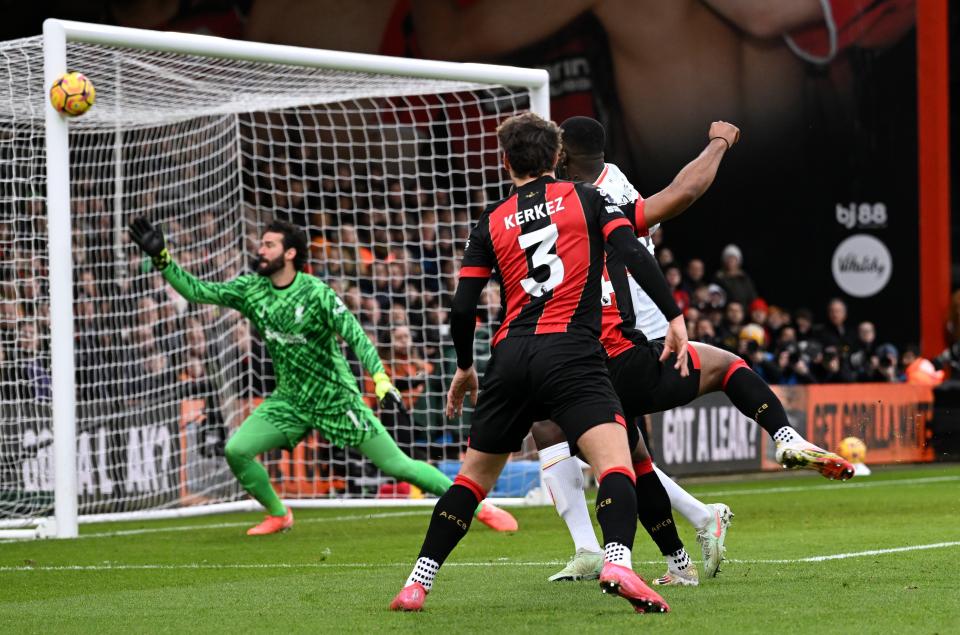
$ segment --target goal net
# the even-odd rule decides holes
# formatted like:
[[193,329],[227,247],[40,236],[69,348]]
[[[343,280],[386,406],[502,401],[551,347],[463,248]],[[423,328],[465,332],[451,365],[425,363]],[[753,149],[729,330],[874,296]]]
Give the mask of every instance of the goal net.
[[[170,288],[126,236],[126,224],[138,215],[162,224],[173,256],[184,268],[205,280],[225,281],[252,270],[251,260],[265,224],[276,217],[304,226],[310,239],[309,272],[330,284],[359,319],[404,396],[410,415],[378,411],[368,379],[348,349],[360,386],[402,449],[413,457],[431,461],[453,476],[465,444],[470,415],[453,422],[443,416],[445,388],[455,366],[446,316],[464,242],[485,202],[504,195],[508,183],[499,165],[495,128],[505,117],[537,106],[540,75],[498,68],[378,58],[188,36],[99,27],[73,39],[67,22],[66,69],[83,71],[97,87],[97,104],[86,114],[69,121],[69,220],[47,207],[48,193],[61,185],[48,168],[46,110],[43,37],[0,44],[0,268],[0,392],[0,528],[28,524],[54,513],[54,478],[74,478],[79,516],[86,520],[179,513],[247,499],[223,459],[223,444],[274,386],[273,371],[261,339],[239,312],[214,306],[188,304]],[[281,497],[301,503],[375,499],[417,502],[425,494],[383,476],[357,452],[338,449],[313,432],[291,452],[277,450],[262,458]],[[55,468],[51,378],[58,345],[49,334],[56,320],[72,320],[75,472]],[[539,481],[529,452],[510,465],[493,496],[522,497]],[[51,264],[71,255],[72,315],[50,310]],[[500,301],[491,284],[478,319],[478,360],[485,360]],[[51,253],[48,237],[69,223],[72,253]]]

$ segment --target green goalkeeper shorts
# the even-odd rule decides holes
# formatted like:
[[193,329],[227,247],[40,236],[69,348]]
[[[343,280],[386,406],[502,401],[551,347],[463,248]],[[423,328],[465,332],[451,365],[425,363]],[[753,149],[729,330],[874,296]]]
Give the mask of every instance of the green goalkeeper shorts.
[[386,431],[383,426],[359,395],[342,412],[323,414],[308,412],[282,397],[272,395],[257,407],[244,423],[256,420],[264,420],[282,432],[288,440],[290,449],[294,447],[313,429],[319,430],[321,434],[328,442],[341,448],[350,447],[358,447],[366,441]]

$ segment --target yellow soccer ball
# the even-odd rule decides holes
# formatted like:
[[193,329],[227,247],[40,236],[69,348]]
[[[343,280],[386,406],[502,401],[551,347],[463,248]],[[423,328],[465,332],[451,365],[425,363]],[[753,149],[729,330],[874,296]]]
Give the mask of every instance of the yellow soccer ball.
[[852,463],[865,463],[867,452],[867,448],[864,442],[860,439],[856,437],[846,437],[840,443],[838,449],[838,453],[844,458]]
[[49,92],[51,104],[58,112],[70,116],[78,116],[88,111],[95,101],[96,93],[92,82],[84,75],[78,72],[67,72],[58,77],[53,83]]

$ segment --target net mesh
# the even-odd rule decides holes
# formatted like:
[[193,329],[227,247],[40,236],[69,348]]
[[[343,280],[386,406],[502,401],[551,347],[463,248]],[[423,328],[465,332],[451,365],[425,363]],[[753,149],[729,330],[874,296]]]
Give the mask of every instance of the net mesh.
[[[330,284],[359,319],[403,394],[411,415],[378,413],[403,450],[454,473],[470,418],[450,423],[442,414],[446,383],[455,367],[446,323],[457,263],[471,225],[486,201],[503,195],[507,186],[498,164],[495,127],[504,117],[529,108],[526,89],[237,61],[69,43],[68,68],[83,71],[97,87],[97,103],[90,112],[70,122],[70,154],[78,461],[77,477],[81,514],[160,509],[244,498],[222,455],[223,443],[273,387],[272,367],[258,335],[238,312],[214,306],[188,304],[154,272],[126,236],[125,226],[140,214],[162,224],[176,261],[203,280],[225,281],[248,271],[264,225],[276,216],[303,225],[311,238],[309,272]],[[43,57],[39,37],[0,44],[0,191],[0,386],[3,398],[0,444],[0,518],[35,518],[53,511],[48,262],[45,187]],[[262,457],[280,494],[287,498],[418,496],[388,479],[354,451],[336,449],[314,431],[292,452],[278,450]],[[480,363],[501,302],[492,285],[485,294],[477,340]],[[533,471],[514,469],[495,494],[522,495],[533,482]],[[372,386],[349,349],[344,349],[373,408]]]

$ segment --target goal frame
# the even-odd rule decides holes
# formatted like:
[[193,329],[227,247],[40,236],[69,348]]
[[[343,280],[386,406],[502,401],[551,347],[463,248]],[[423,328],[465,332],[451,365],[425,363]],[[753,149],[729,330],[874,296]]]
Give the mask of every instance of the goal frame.
[[[79,522],[186,516],[224,511],[253,510],[256,504],[249,500],[194,508],[135,512],[79,517],[76,460],[76,389],[74,377],[74,333],[68,121],[45,99],[45,128],[49,257],[52,417],[54,456],[54,517],[37,519],[37,526],[31,529],[0,530],[0,537],[77,537]],[[44,85],[48,86],[67,69],[67,42],[75,42],[208,57],[428,79],[453,80],[527,88],[530,92],[530,110],[549,119],[549,76],[546,70],[471,63],[460,63],[392,57],[233,40],[209,36],[108,26],[47,18],[43,25]],[[380,500],[347,501],[331,500],[289,501],[294,506],[377,506],[397,502]],[[427,505],[432,501],[411,501]]]

